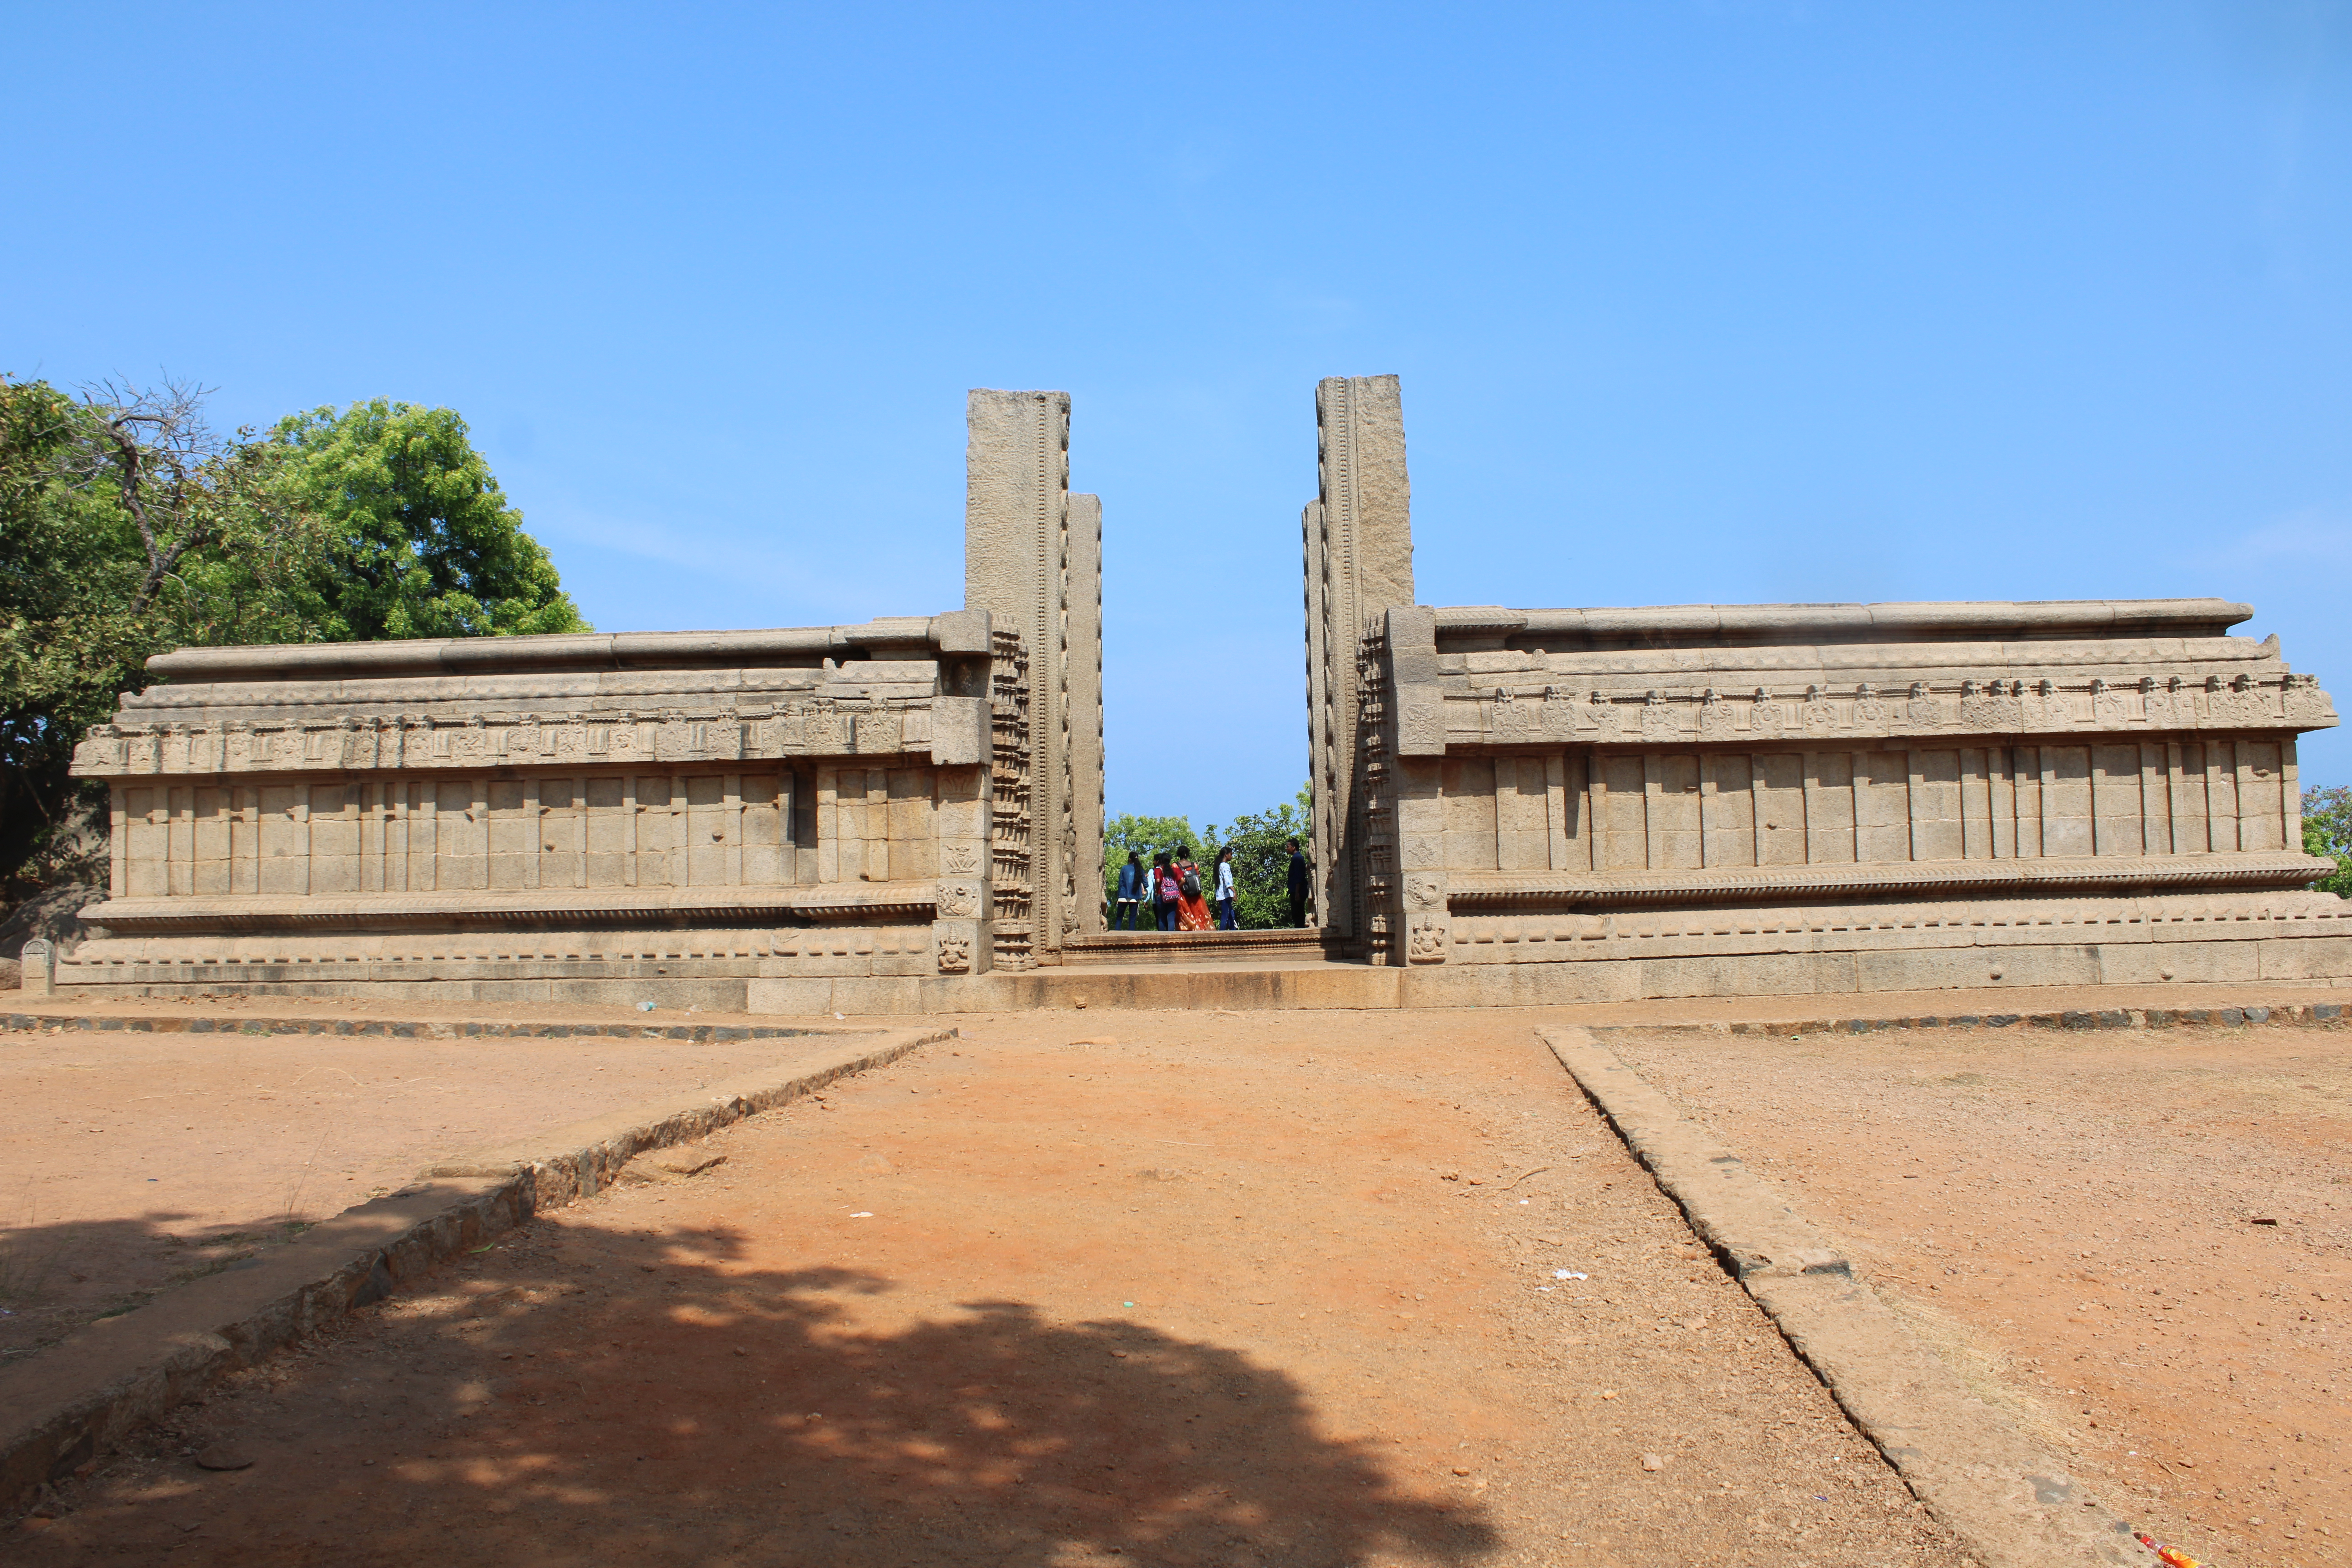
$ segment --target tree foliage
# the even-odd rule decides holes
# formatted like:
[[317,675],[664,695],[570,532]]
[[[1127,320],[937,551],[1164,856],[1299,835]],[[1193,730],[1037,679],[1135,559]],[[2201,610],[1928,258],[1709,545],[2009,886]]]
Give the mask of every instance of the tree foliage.
[[110,716],[121,692],[144,687],[144,659],[170,647],[192,644],[299,640],[307,631],[291,590],[320,542],[318,523],[288,506],[279,490],[277,456],[246,432],[223,439],[204,421],[201,390],[173,383],[158,388],[104,385],[76,398],[46,384],[0,378],[0,872],[44,879],[47,860],[69,849],[75,793],[66,774],[73,747],[89,726]]
[[248,428],[223,437],[204,418],[205,390],[172,381],[156,387],[107,384],[74,393],[0,374],[0,873],[16,891],[80,871],[77,836],[104,792],[76,788],[67,773],[75,743],[146,681],[145,659],[176,647],[586,630],[543,549],[525,533],[454,413],[381,401],[293,417],[264,439]]
[[280,421],[269,438],[283,453],[287,494],[293,506],[326,523],[325,547],[305,578],[308,615],[324,641],[578,632],[589,629],[561,584],[546,549],[521,530],[522,514],[510,506],[455,411],[376,399],[337,413],[326,406]]
[[1192,828],[1188,816],[1156,816],[1124,814],[1108,819],[1105,830],[1103,864],[1106,900],[1115,899],[1118,871],[1131,850],[1139,853],[1143,864],[1148,868],[1156,853],[1187,847],[1200,858],[1202,836]]
[[1125,814],[1110,818],[1106,825],[1104,858],[1105,898],[1114,897],[1118,869],[1130,849],[1139,851],[1146,866],[1159,850],[1188,847],[1202,868],[1204,889],[1214,889],[1213,863],[1220,849],[1229,844],[1234,850],[1236,920],[1244,929],[1276,929],[1288,924],[1286,839],[1295,836],[1308,843],[1311,816],[1310,786],[1303,785],[1294,803],[1281,803],[1263,813],[1243,815],[1224,828],[1212,823],[1195,832],[1188,816],[1151,816]]
[[1287,838],[1297,837],[1304,849],[1311,846],[1311,784],[1303,784],[1293,802],[1281,803],[1263,813],[1242,815],[1225,828],[1218,848],[1230,845],[1234,851],[1236,921],[1243,929],[1276,929],[1289,924],[1287,885],[1288,861]]
[[2333,858],[2338,869],[2314,885],[2319,890],[2332,892],[2341,897],[2352,897],[2352,786],[2315,786],[2305,791],[2302,798],[2304,848],[2310,855]]

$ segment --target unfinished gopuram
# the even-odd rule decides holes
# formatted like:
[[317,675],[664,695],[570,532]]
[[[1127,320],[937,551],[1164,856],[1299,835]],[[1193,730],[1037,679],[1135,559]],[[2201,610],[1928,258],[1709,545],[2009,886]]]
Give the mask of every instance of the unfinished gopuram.
[[2352,975],[2352,905],[2302,889],[2332,867],[2301,853],[2294,737],[2336,721],[2326,695],[2263,644],[2227,635],[2251,610],[2218,600],[1554,610],[1416,605],[1401,401],[1395,377],[1328,379],[1318,390],[1321,487],[1304,521],[1317,931],[1141,935],[1104,931],[1100,504],[1068,489],[1069,398],[1059,392],[970,395],[964,607],[843,627],[188,649],[150,661],[159,679],[81,744],[75,771],[111,789],[111,885],[83,919],[103,931],[53,962],[27,947],[26,985],[79,994],[248,993],[686,1005],[790,1015],[965,1011],[1030,1005],[1420,1005]]

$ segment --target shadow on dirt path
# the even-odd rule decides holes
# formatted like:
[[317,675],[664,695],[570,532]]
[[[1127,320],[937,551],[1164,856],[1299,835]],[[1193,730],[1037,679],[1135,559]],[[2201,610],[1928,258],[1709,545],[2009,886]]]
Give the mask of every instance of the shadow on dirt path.
[[[981,1301],[881,1331],[856,1321],[894,1282],[855,1269],[764,1271],[736,1267],[742,1238],[728,1229],[677,1230],[660,1238],[572,1224],[519,1237],[493,1266],[437,1278],[304,1352],[274,1360],[150,1436],[142,1449],[76,1490],[74,1511],[20,1531],[12,1552],[25,1565],[147,1560],[168,1549],[173,1563],[987,1563],[1025,1568],[1103,1564],[1463,1563],[1486,1554],[1496,1537],[1478,1505],[1404,1492],[1367,1444],[1324,1437],[1297,1384],[1242,1352],[1118,1321],[1055,1323],[1023,1301]],[[208,1473],[186,1455],[218,1443],[253,1459],[248,1470]]]

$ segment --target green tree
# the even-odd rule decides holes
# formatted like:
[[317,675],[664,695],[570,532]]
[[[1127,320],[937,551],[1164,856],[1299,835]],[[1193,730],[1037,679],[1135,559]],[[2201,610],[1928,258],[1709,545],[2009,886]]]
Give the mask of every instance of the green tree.
[[378,398],[337,413],[326,406],[280,421],[269,439],[283,454],[285,492],[292,505],[326,524],[327,548],[304,583],[310,599],[305,608],[325,641],[582,632],[590,629],[565,592],[546,550],[521,529],[522,514],[509,504],[456,412]]
[[586,630],[544,550],[525,533],[455,414],[381,401],[287,419],[265,440],[247,429],[222,437],[206,424],[204,389],[169,381],[159,387],[106,384],[74,393],[0,374],[0,870],[12,896],[88,873],[95,851],[85,830],[105,794],[68,778],[72,750],[90,725],[111,715],[121,693],[143,689],[150,655],[185,646]]
[[1312,819],[1311,784],[1302,785],[1294,802],[1279,804],[1265,812],[1238,816],[1224,831],[1223,842],[1234,849],[1236,919],[1243,929],[1276,929],[1289,923],[1287,889],[1288,837],[1299,837],[1303,848],[1311,846],[1309,827]]
[[2338,869],[2313,885],[2319,890],[2332,892],[2340,897],[2352,897],[2352,787],[2341,786],[2313,786],[2303,794],[2302,802],[2304,847],[2307,854],[2334,859]]
[[1118,871],[1130,851],[1138,852],[1147,868],[1157,852],[1190,847],[1199,858],[1204,837],[1193,830],[1188,816],[1156,816],[1123,814],[1109,819],[1106,825],[1103,858],[1105,899],[1109,901],[1115,898]]
[[1107,900],[1115,893],[1118,871],[1130,848],[1139,852],[1147,866],[1155,852],[1188,846],[1202,868],[1204,891],[1213,893],[1215,856],[1229,844],[1234,852],[1236,920],[1243,929],[1276,929],[1288,924],[1286,839],[1296,836],[1307,844],[1311,819],[1311,785],[1303,785],[1294,802],[1280,804],[1263,813],[1243,815],[1223,829],[1213,822],[1195,832],[1189,817],[1124,815],[1110,818],[1106,827],[1104,864]]
[[77,834],[103,792],[77,789],[67,774],[73,748],[89,726],[110,716],[121,692],[143,688],[149,655],[187,644],[298,640],[310,634],[289,590],[319,547],[318,527],[282,500],[276,456],[247,432],[223,439],[205,423],[202,389],[170,382],[159,388],[102,385],[76,397],[42,382],[0,378],[0,873],[19,888],[70,874],[89,851]]

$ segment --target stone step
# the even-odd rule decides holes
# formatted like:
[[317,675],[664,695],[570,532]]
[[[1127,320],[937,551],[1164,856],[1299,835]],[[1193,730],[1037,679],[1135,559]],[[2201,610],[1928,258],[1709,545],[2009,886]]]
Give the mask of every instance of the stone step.
[[1067,939],[1062,951],[1060,968],[1090,969],[1149,966],[1347,961],[1340,940],[1318,928],[1189,932],[1110,931]]

